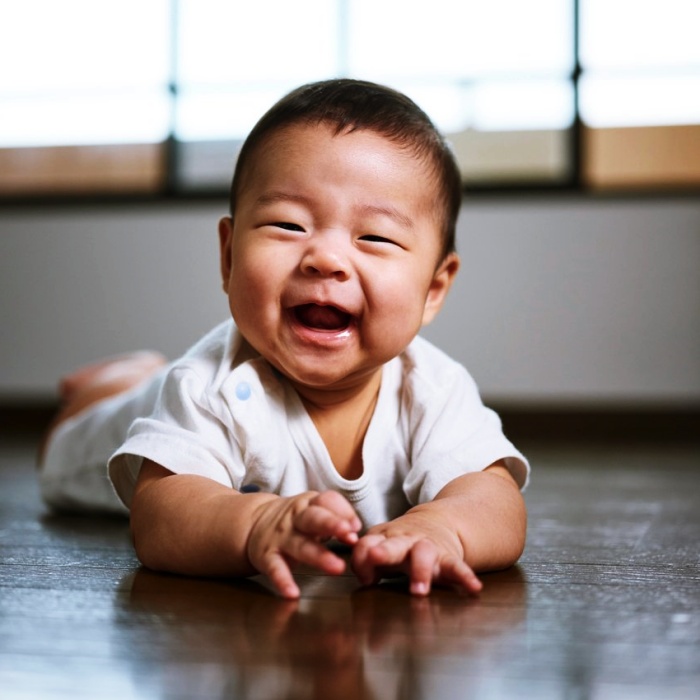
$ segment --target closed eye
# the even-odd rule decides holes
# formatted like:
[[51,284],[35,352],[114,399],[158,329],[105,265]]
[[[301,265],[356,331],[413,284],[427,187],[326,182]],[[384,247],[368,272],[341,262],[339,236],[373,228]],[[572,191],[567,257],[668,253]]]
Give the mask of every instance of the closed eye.
[[275,222],[270,225],[277,227],[290,231],[295,231],[302,232],[305,230],[301,226],[293,223],[287,222]]
[[393,240],[377,235],[371,234],[367,234],[360,237],[359,240],[376,243],[383,243],[395,245],[400,245]]

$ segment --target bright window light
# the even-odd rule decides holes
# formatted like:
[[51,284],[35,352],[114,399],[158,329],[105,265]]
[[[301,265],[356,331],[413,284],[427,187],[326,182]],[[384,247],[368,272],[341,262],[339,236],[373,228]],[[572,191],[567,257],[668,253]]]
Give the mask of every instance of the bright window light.
[[386,82],[409,78],[466,80],[489,76],[564,76],[571,72],[573,64],[573,3],[561,0],[490,0],[486,3],[481,0],[429,0],[349,0],[349,70],[352,75]]
[[185,86],[206,86],[229,89],[233,86],[258,86],[262,83],[291,81],[296,84],[336,76],[338,71],[337,58],[338,26],[337,2],[330,0],[256,0],[252,2],[223,2],[219,0],[179,0],[178,80]]
[[[172,136],[182,143],[172,176],[183,181],[186,157],[204,172],[221,142],[243,140],[259,117],[282,95],[302,83],[345,75],[388,84],[408,94],[428,113],[440,130],[472,148],[485,142],[483,161],[495,158],[493,146],[501,136],[544,145],[553,134],[514,134],[529,131],[554,132],[569,144],[566,132],[575,122],[576,88],[574,81],[574,6],[579,6],[579,44],[582,73],[578,94],[581,119],[592,127],[622,127],[700,123],[700,0],[425,0],[258,0],[240,3],[231,0],[0,0],[0,148],[44,146],[159,143]],[[501,171],[518,158],[506,146],[501,152]],[[491,172],[488,162],[477,172]]]
[[154,143],[162,142],[168,137],[170,120],[170,99],[166,91],[159,93],[146,92],[142,94],[131,92],[112,94],[102,94],[96,97],[82,96],[59,100],[49,97],[42,97],[0,102],[0,144],[6,147],[56,146],[65,145],[92,145]]
[[580,108],[583,121],[590,126],[598,128],[608,127],[674,125],[700,123],[700,75],[681,76],[626,77],[584,77],[581,82],[580,95]]
[[23,0],[0,4],[0,119],[0,146],[24,146],[134,143],[160,141],[167,137],[169,126],[167,84],[169,76],[169,0],[122,0],[118,3],[95,2],[90,0]]
[[393,84],[394,88],[406,94],[427,113],[438,129],[444,134],[457,132],[469,127],[473,122],[473,90],[468,86],[463,86],[457,83],[433,84],[422,82],[398,81]]
[[484,131],[564,130],[570,127],[574,118],[574,92],[571,83],[565,80],[486,81],[463,87],[455,85],[429,86],[422,84],[400,83],[395,86],[408,95],[427,112],[440,131],[447,134],[453,134],[469,129]]
[[169,78],[169,0],[121,0],[117,3],[88,0],[24,0],[13,2],[6,0],[0,6],[0,94],[18,96],[50,92],[57,100],[74,91],[97,89],[157,88],[166,84]]
[[700,71],[700,2],[696,0],[581,0],[580,8],[581,32],[580,47],[581,61],[584,69],[595,71],[632,71],[636,72],[675,69]]
[[588,125],[599,128],[691,124],[700,122],[700,8],[699,0],[581,0],[580,10],[581,28],[580,49],[583,74],[580,84],[580,107],[582,120]]
[[242,90],[234,92],[208,92],[185,89],[178,100],[176,118],[176,137],[184,141],[235,140],[243,140],[257,121],[268,108],[297,84],[290,84],[284,87],[253,90]]
[[574,118],[574,103],[572,86],[569,82],[552,80],[526,81],[492,82],[476,85],[474,99],[474,128],[487,131],[551,130],[562,130],[570,127]]

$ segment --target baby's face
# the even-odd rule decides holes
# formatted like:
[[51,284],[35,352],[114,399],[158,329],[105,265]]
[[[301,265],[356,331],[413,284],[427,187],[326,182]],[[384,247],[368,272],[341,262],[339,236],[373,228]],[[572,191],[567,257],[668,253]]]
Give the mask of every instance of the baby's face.
[[304,397],[306,390],[345,390],[377,377],[381,366],[405,348],[422,326],[437,313],[459,264],[455,255],[438,264],[441,246],[439,222],[435,205],[436,187],[427,165],[386,138],[367,130],[336,135],[326,126],[293,125],[271,135],[252,158],[237,200],[235,220],[223,219],[220,225],[224,285],[236,325],[253,347],[290,380]]

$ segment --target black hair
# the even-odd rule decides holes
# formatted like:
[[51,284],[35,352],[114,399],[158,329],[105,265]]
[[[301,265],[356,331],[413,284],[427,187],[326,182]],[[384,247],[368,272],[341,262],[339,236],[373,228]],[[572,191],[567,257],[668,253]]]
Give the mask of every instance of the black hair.
[[246,138],[239,152],[230,192],[231,215],[235,216],[237,195],[252,155],[268,136],[285,127],[300,123],[324,123],[333,126],[336,134],[359,130],[373,131],[409,149],[432,166],[440,201],[436,203],[442,226],[442,259],[455,250],[455,232],[462,196],[461,177],[452,151],[427,115],[410,98],[395,90],[375,83],[351,79],[334,79],[304,85],[294,90],[281,99],[263,115]]

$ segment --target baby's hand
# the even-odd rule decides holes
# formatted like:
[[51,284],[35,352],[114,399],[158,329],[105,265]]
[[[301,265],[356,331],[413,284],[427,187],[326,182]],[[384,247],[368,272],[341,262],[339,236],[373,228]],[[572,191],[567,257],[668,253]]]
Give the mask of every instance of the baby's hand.
[[483,586],[472,570],[463,560],[461,548],[456,537],[450,532],[441,533],[438,527],[421,528],[420,519],[412,521],[411,514],[371,529],[355,546],[352,558],[352,567],[362,584],[368,585],[377,581],[384,575],[395,573],[403,573],[409,576],[411,594],[423,596],[429,594],[432,584],[451,585],[470,593],[478,593]]
[[322,493],[306,492],[293,497],[279,497],[262,504],[257,518],[251,529],[247,547],[248,558],[255,569],[268,576],[274,586],[284,598],[298,598],[300,591],[292,575],[292,567],[297,563],[302,563],[318,569],[328,574],[341,574],[345,568],[345,562],[325,547],[323,542],[333,537],[346,544],[353,545],[357,542],[361,523],[351,504],[337,492],[327,491]]

